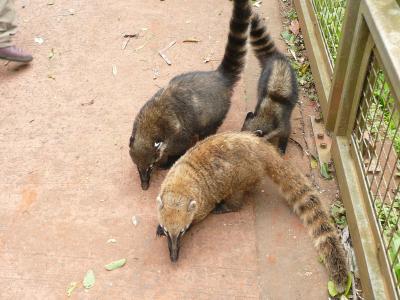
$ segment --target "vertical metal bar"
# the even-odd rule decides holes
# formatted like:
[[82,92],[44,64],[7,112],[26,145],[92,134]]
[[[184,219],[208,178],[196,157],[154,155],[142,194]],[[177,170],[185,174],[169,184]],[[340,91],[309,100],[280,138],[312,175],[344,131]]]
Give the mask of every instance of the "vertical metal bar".
[[348,0],[347,2],[342,30],[342,34],[337,53],[333,77],[332,81],[332,85],[328,99],[329,106],[328,111],[325,117],[327,129],[332,131],[334,130],[339,110],[341,96],[344,90],[346,72],[353,62],[350,57],[352,42],[348,42],[354,40],[354,36],[357,26],[357,18],[360,4],[360,0]]

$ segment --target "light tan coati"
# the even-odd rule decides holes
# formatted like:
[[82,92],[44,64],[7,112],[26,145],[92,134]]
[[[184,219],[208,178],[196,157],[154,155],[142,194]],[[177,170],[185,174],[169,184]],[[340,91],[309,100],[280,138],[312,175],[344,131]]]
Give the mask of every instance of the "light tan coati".
[[252,131],[270,141],[277,140],[278,148],[281,153],[285,153],[291,131],[291,124],[290,120],[292,112],[298,100],[298,89],[296,75],[287,58],[276,48],[275,44],[267,30],[266,26],[257,13],[254,12],[252,17],[250,33],[250,41],[253,49],[262,69],[258,85],[258,101],[254,112],[248,112],[241,131]]
[[289,205],[300,218],[308,230],[320,255],[323,257],[330,276],[335,283],[338,290],[343,291],[347,281],[347,267],[345,254],[335,229],[329,222],[329,218],[322,206],[317,193],[306,178],[294,167],[287,161],[283,159],[274,146],[250,132],[241,132],[237,133],[225,133],[214,135],[200,142],[179,159],[170,170],[161,186],[161,190],[157,198],[157,207],[159,224],[157,228],[157,235],[167,235],[171,261],[177,261],[182,237],[191,225],[202,220],[211,212],[218,213],[230,212],[239,210],[242,205],[244,193],[254,191],[263,178],[268,177],[277,184],[282,194]]
[[130,156],[137,167],[140,175],[142,189],[148,189],[152,170],[154,166],[163,167],[168,167],[198,140],[215,133],[223,121],[229,109],[234,86],[239,80],[245,64],[247,45],[248,31],[252,14],[250,0],[234,0],[232,17],[230,23],[230,30],[224,56],[220,65],[215,71],[205,72],[193,72],[180,75],[172,79],[166,87],[159,90],[141,109],[135,119],[129,144],[130,148]]

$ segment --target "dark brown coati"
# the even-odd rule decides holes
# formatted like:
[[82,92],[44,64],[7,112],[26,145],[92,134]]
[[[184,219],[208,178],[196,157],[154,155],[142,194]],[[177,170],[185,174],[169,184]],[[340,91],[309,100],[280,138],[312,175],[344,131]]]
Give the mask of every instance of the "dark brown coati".
[[141,109],[134,122],[132,134],[130,140],[130,155],[133,161],[137,166],[140,176],[142,189],[146,190],[149,186],[150,177],[153,166],[168,167],[198,140],[215,133],[223,121],[230,107],[230,101],[234,86],[238,81],[245,64],[247,36],[252,12],[249,0],[235,0],[230,25],[230,30],[224,56],[220,65],[215,71],[205,72],[193,72],[180,75],[172,79],[166,87],[159,90]]
[[249,132],[225,133],[214,135],[200,142],[179,159],[170,170],[161,186],[161,190],[157,198],[157,206],[159,225],[157,229],[157,235],[167,235],[170,257],[173,262],[178,259],[181,239],[191,224],[201,221],[211,212],[218,213],[230,212],[239,210],[242,205],[244,193],[256,190],[257,186],[263,178],[268,177],[277,184],[281,192],[289,205],[300,218],[308,230],[320,255],[324,258],[328,271],[338,290],[343,291],[347,281],[347,267],[345,254],[335,229],[329,222],[329,218],[319,199],[318,194],[303,175],[287,161],[283,159],[273,145]]
[[270,35],[267,31],[265,24],[260,18],[257,13],[253,13],[250,32],[250,41],[253,49],[262,69],[258,85],[258,101],[254,113],[250,111],[247,115],[242,128],[243,131],[251,131],[255,132],[260,136],[264,136],[268,141],[277,140],[279,150],[282,154],[285,153],[288,141],[291,131],[291,126],[290,122],[291,114],[298,100],[298,90],[295,72],[292,68],[288,60],[276,47]]

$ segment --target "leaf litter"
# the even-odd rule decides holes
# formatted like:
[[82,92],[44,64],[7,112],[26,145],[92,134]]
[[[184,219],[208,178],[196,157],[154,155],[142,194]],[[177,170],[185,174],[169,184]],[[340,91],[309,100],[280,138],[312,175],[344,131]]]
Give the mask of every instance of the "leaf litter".
[[93,287],[95,283],[95,276],[94,271],[90,269],[91,270],[88,270],[83,280],[83,285],[85,289],[89,289]]
[[68,297],[70,297],[75,289],[78,285],[78,282],[71,282],[68,287],[66,292]]

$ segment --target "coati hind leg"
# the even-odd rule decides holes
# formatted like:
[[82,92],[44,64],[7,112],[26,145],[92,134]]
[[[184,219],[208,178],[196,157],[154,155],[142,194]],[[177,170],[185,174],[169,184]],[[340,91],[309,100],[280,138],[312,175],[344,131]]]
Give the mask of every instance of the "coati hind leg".
[[228,199],[224,200],[217,204],[216,205],[212,212],[212,213],[217,214],[221,214],[226,213],[239,211],[242,206],[244,193],[243,192],[239,192],[234,195],[233,195]]

